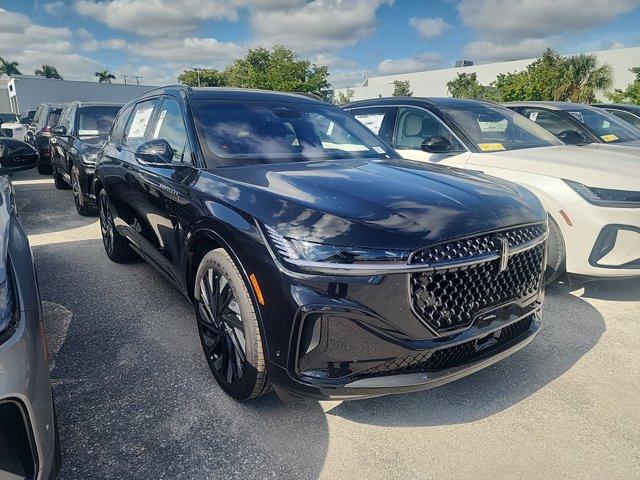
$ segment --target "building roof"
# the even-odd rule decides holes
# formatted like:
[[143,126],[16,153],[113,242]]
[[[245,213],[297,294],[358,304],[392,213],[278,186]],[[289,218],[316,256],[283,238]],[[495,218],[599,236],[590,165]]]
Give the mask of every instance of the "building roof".
[[353,108],[365,106],[380,105],[396,105],[400,104],[404,105],[425,106],[429,106],[435,108],[470,108],[491,105],[495,105],[494,103],[480,100],[456,98],[442,97],[388,97],[386,98],[377,98],[352,102],[341,106],[343,108]]

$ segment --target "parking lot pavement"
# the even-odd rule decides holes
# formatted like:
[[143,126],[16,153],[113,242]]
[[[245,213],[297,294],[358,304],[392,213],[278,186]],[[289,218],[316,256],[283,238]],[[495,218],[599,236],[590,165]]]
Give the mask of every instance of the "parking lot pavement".
[[61,479],[307,479],[546,478],[640,478],[640,348],[640,280],[597,284],[571,291],[559,285],[547,293],[544,328],[539,337],[521,352],[473,376],[427,392],[350,402],[312,402],[284,406],[272,395],[251,404],[237,404],[220,392],[209,372],[199,344],[193,311],[188,301],[142,261],[119,265],[110,262],[103,251],[97,217],[83,218],[75,213],[71,192],[55,190],[51,180],[31,172],[14,176],[18,207],[35,255],[53,361],[52,375],[64,449]]

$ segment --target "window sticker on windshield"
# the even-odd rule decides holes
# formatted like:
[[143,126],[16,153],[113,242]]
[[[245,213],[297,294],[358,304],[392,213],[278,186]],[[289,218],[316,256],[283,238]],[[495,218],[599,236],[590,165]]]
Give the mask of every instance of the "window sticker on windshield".
[[581,112],[574,111],[570,111],[569,113],[576,118],[581,122],[584,123],[584,118]]
[[377,135],[379,133],[383,119],[384,119],[384,114],[373,113],[375,114],[356,114],[355,118],[370,130]]
[[535,111],[530,113],[529,118],[531,121],[536,122],[539,112],[535,112]]
[[613,134],[604,134],[606,135],[601,135],[602,140],[603,140],[606,142],[612,142],[620,139],[619,138],[617,135]]
[[386,151],[382,148],[378,146],[375,146],[373,147],[374,151],[375,151],[380,154],[384,154],[385,152]]
[[506,150],[503,144],[501,143],[479,143],[478,145],[481,151],[485,152],[494,151],[501,151]]

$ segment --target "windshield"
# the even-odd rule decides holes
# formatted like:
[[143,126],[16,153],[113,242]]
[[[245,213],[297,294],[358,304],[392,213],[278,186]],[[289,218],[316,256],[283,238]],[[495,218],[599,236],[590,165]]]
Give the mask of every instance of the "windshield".
[[9,113],[0,113],[0,124],[7,123],[19,123],[19,119],[18,115]]
[[500,151],[563,145],[554,135],[535,123],[515,112],[503,107],[487,105],[467,108],[455,108],[443,109],[454,121],[462,131],[477,147],[482,152]]
[[299,102],[223,101],[202,100],[193,102],[197,129],[203,149],[217,166],[234,166],[251,164],[350,158],[394,158],[398,155],[366,128],[345,112],[329,104]]
[[101,139],[106,139],[108,135],[115,117],[121,107],[119,104],[114,106],[94,106],[79,108],[77,116],[77,129],[79,137],[97,137]]
[[46,125],[47,126],[49,127],[57,125],[61,114],[62,110],[61,108],[55,108],[57,109],[52,109],[49,113],[47,118]]
[[611,114],[605,111],[593,109],[581,108],[566,110],[581,122],[583,123],[599,136],[605,143],[615,143],[632,141],[640,139],[640,130]]

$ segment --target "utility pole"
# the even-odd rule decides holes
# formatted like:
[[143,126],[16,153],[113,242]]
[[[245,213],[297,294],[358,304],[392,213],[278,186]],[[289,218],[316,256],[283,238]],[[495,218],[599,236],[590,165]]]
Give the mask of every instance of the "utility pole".
[[136,85],[140,85],[139,80],[143,77],[137,76],[133,76],[131,77],[136,79]]
[[199,88],[201,86],[200,77],[200,68],[194,68],[197,74],[197,82]]
[[124,75],[124,74],[122,75],[124,79],[124,83],[126,86],[127,82],[127,79],[128,75]]

